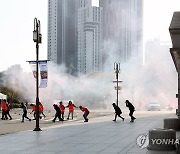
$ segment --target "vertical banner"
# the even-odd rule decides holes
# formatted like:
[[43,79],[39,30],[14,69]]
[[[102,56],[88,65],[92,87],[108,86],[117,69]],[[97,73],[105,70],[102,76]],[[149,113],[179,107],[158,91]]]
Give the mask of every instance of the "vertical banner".
[[48,78],[47,65],[47,61],[39,61],[40,75],[41,79],[39,88],[43,88],[47,87]]
[[[39,88],[43,88],[47,87],[48,78],[47,67],[47,60],[43,60],[45,61],[38,61],[38,63],[40,70],[40,83]],[[34,78],[38,78],[36,76],[36,71],[37,73],[36,68],[36,61],[29,61],[30,66],[32,70]]]
[[33,73],[34,78],[36,78],[36,71],[37,73],[36,68],[36,61],[30,61],[29,63]]

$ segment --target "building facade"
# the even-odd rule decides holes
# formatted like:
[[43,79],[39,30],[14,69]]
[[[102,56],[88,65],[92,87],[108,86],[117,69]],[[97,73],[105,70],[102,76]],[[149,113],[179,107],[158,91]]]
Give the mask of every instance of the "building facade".
[[48,3],[48,59],[57,64],[62,64],[66,67],[67,73],[75,75],[79,73],[85,74],[92,73],[102,70],[102,9],[98,7],[91,7],[91,0],[49,0]]
[[[143,61],[143,26],[143,0],[99,0],[99,4],[103,9],[103,33],[104,49],[103,49],[105,54],[104,63],[109,56],[109,54],[113,55],[112,61],[121,62],[121,63],[126,62],[131,58],[135,58],[136,62],[141,65]],[[109,51],[114,47],[111,46],[115,46],[113,51]]]
[[78,72],[84,74],[95,73],[101,71],[102,71],[102,8],[98,7],[92,7],[91,4],[91,0],[80,0],[78,12],[78,27],[77,25],[78,31],[77,29],[78,35]]
[[71,74],[75,74],[77,71],[77,40],[76,27],[77,23],[76,22],[77,16],[78,0],[49,0],[48,3],[48,59],[55,63],[56,64],[63,64],[66,66],[67,72]]

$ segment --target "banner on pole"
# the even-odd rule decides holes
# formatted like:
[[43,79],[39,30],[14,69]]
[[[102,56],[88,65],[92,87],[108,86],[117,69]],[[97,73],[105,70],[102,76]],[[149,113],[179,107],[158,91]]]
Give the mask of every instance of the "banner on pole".
[[43,88],[47,87],[48,78],[47,65],[47,61],[40,61],[39,63],[40,73],[41,79],[39,88]]
[[[43,88],[47,87],[48,78],[47,65],[47,60],[43,60],[45,61],[38,61],[38,63],[40,70],[40,83],[39,88]],[[33,74],[34,78],[37,78],[36,73],[37,72],[36,69],[36,61],[29,61],[29,63],[31,67]]]
[[30,61],[29,63],[33,73],[34,78],[38,78],[36,76],[36,71],[37,73],[36,68],[36,61]]

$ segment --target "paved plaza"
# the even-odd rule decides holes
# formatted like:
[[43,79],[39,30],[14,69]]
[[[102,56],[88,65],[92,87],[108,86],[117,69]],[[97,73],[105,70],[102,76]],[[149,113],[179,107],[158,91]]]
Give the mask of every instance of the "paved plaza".
[[130,120],[128,113],[124,113],[125,120],[124,122],[119,118],[117,122],[113,122],[114,115],[112,114],[105,116],[94,117],[90,119],[88,123],[84,123],[82,119],[66,122],[60,122],[56,125],[49,125],[51,126],[40,128],[43,130],[38,132],[30,130],[13,133],[0,136],[0,153],[5,154],[15,154],[13,153],[22,154],[85,154],[146,154],[174,154],[177,152],[173,151],[162,152],[160,151],[148,151],[147,148],[141,149],[138,147],[136,140],[138,136],[143,134],[147,134],[150,129],[157,128],[163,128],[163,119],[170,117],[175,117],[174,112],[139,112],[137,111],[135,115],[138,119],[133,123],[129,122]]

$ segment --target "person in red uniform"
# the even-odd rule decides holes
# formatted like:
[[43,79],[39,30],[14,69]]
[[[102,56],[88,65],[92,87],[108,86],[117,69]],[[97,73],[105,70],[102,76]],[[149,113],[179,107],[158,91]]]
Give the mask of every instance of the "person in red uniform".
[[89,111],[88,108],[81,106],[79,106],[79,109],[83,112],[84,112],[83,116],[85,121],[83,122],[88,122],[88,120],[87,116],[89,115]]
[[1,104],[2,114],[2,118],[0,119],[4,120],[7,120],[8,118],[6,112],[8,109],[6,105],[6,100],[4,100],[6,99],[2,100]]
[[[8,120],[12,120],[12,118],[10,114],[10,106],[9,102],[6,101],[6,113],[5,111],[6,116],[9,116],[10,119]],[[9,117],[7,117],[7,118],[8,118]]]
[[64,118],[65,106],[64,106],[62,101],[59,102],[59,107],[61,111],[61,116],[63,120]]
[[68,115],[67,120],[69,120],[70,113],[72,115],[72,119],[73,119],[74,107],[77,107],[71,102],[73,101],[69,101],[68,105],[66,107],[70,108],[69,109],[69,111]]
[[[40,101],[39,104],[39,115],[43,114],[42,115],[44,116],[44,119],[46,117],[43,111],[44,111],[44,107]],[[42,116],[40,116],[40,117],[41,117]]]

